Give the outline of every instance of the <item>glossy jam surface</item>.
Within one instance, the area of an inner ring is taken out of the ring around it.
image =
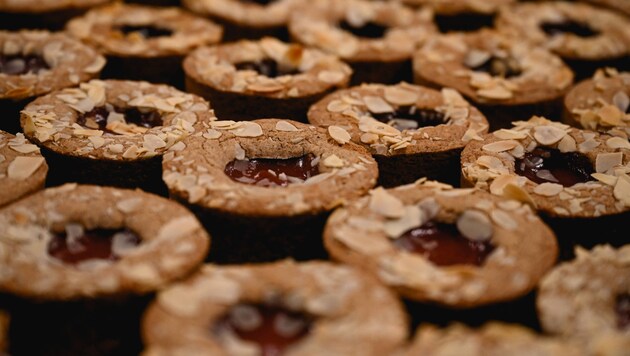
[[[36,74],[43,70],[50,69],[49,65],[47,63],[42,57],[33,55],[25,56],[6,56],[0,54],[0,72],[9,75],[22,75],[30,73]]]
[[[388,27],[372,22],[369,22],[360,27],[356,27],[346,21],[343,21],[339,23],[340,28],[351,33],[355,36],[365,38],[382,38],[385,34]]]
[[[262,75],[272,78],[285,75],[291,75],[298,74],[301,72],[293,68],[284,68],[278,64],[275,60],[271,59],[265,59],[255,62],[240,62],[235,64],[236,70],[253,70],[257,72]]]
[[[135,246],[139,245],[141,241],[138,235],[131,231],[126,229],[106,229],[84,230],[81,228],[70,229],[66,228],[66,232],[54,234],[48,245],[48,251],[49,255],[67,264],[77,264],[87,260],[93,260],[93,259],[114,261],[120,258],[114,251],[113,245],[116,244],[124,247]]]
[[[571,20],[560,22],[546,22],[540,25],[542,29],[546,34],[551,36],[561,34],[572,34],[584,38],[592,37],[598,35],[599,31],[593,29],[585,23],[578,22]]]
[[[473,241],[460,234],[456,225],[432,222],[428,222],[421,226],[410,230],[393,241],[398,248],[422,255],[438,266],[446,266],[466,264],[478,266],[482,265],[486,258],[494,249],[493,245],[488,242],[483,242]]]
[[[320,173],[315,155],[309,154],[300,157],[285,159],[275,159],[259,158],[247,160],[235,160],[228,163],[225,168],[225,174],[235,181],[242,183],[267,187],[287,186],[293,181],[303,181]]]
[[[623,294],[618,296],[617,295],[615,309],[617,316],[617,327],[621,330],[626,330],[630,329],[630,294]]]
[[[546,183],[556,183],[567,187],[594,180],[591,176],[594,171],[592,164],[587,157],[577,152],[565,153],[560,152],[559,150],[541,147],[538,147],[531,152],[525,154],[523,158],[516,159],[515,164],[515,172],[519,175],[526,177],[534,182],[539,184]]]
[[[101,130],[110,133],[115,133],[107,129],[108,118],[111,112],[123,114],[126,123],[135,125],[146,128],[150,128],[163,125],[163,121],[161,115],[156,111],[143,112],[136,108],[120,109],[122,108],[113,108],[113,112],[109,110],[104,106],[94,108],[92,111],[80,115],[77,119],[78,124],[87,128]]]
[[[444,123],[444,116],[443,114],[431,109],[423,109],[412,106],[402,106],[397,108],[395,112],[379,113],[380,114],[371,113],[372,117],[381,122],[386,123],[391,125],[399,130],[410,129],[417,129],[421,127],[436,126]]]
[[[451,32],[471,32],[479,30],[485,27],[493,28],[494,22],[494,15],[489,15],[473,13],[460,13],[455,15],[439,14],[435,14],[435,22],[440,32],[444,33]]]
[[[473,70],[487,73],[493,76],[497,76],[505,78],[509,78],[519,76],[522,72],[519,63],[513,58],[509,57],[505,58],[492,57],[480,65],[475,67],[470,68]]]
[[[137,33],[141,36],[145,38],[167,37],[172,35],[173,31],[165,28],[157,27],[149,25],[143,26],[137,26],[127,25],[119,28],[119,31],[126,35],[129,35],[133,33]]]
[[[259,345],[261,351],[260,355],[265,356],[278,356],[283,354],[287,348],[309,334],[313,319],[299,312],[290,311],[281,307],[264,305],[242,304],[232,308],[226,317],[219,321],[217,329],[229,330],[239,338]]]

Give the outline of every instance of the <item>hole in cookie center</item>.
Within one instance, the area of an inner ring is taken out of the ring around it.
[[[489,74],[493,76],[497,76],[505,78],[509,78],[518,76],[522,74],[522,70],[518,61],[512,57],[502,58],[492,56],[487,60],[483,63],[477,66],[470,68],[475,71],[484,72]]]
[[[439,31],[443,33],[452,32],[470,32],[477,31],[485,27],[492,28],[494,24],[495,16],[494,14],[464,13],[460,13],[456,14],[436,14],[434,19]]]
[[[110,106],[95,107],[92,111],[78,115],[77,122],[78,124],[89,129],[100,130],[113,134],[129,134],[145,132],[147,129],[163,125],[162,117],[160,113],[154,110],[144,111],[134,107],[124,109]]]
[[[287,186],[292,183],[302,182],[309,178],[319,174],[319,158],[312,154],[309,154],[299,157],[284,159],[278,159],[258,158],[246,160],[234,160],[228,163],[225,168],[225,174],[233,180],[242,183],[267,187]]]
[[[356,26],[352,24],[345,20],[344,20],[339,23],[340,28],[351,33],[355,36],[365,38],[382,38],[385,34],[388,28],[374,22],[368,22],[360,26]]]
[[[590,174],[594,173],[593,167],[588,157],[576,152],[563,153],[556,149],[537,147],[531,152],[525,154],[523,158],[516,159],[515,164],[515,172],[520,175],[526,177],[534,182],[538,184],[547,183],[556,183],[568,187],[593,180]]]
[[[423,256],[438,266],[447,266],[465,264],[478,266],[482,265],[489,254],[494,250],[494,246],[488,241],[474,241],[467,238],[460,233],[454,224],[448,224],[429,221],[423,225],[410,230],[405,233],[393,241],[394,245],[401,249],[422,255]]]
[[[622,294],[617,296],[616,300],[615,309],[617,317],[617,325],[618,329],[623,330],[630,329],[630,294]]]
[[[241,62],[234,64],[237,70],[253,70],[257,72],[262,75],[272,78],[285,75],[293,75],[301,73],[300,71],[294,68],[289,68],[285,66],[281,66],[278,62],[269,58],[267,58],[262,60],[254,62],[250,61]]]
[[[541,24],[540,26],[544,32],[548,35],[552,36],[566,33],[575,35],[579,37],[586,38],[593,37],[600,34],[600,32],[596,30],[591,28],[588,24],[571,20],[566,20],[562,22],[546,22]]]
[[[76,264],[92,259],[114,261],[119,259],[123,253],[139,245],[141,241],[138,235],[127,229],[103,229],[85,230],[81,225],[75,224],[68,224],[64,232],[54,234],[48,244],[48,254],[54,258],[59,260],[67,264]]]
[[[395,112],[377,113],[370,113],[372,117],[379,121],[390,125],[399,130],[411,130],[429,126],[436,126],[444,123],[444,115],[441,113],[431,109],[419,108],[415,106],[402,106],[397,108]]]
[[[136,33],[140,35],[141,37],[146,38],[167,37],[172,35],[173,31],[169,29],[161,27],[157,27],[152,25],[146,25],[138,26],[130,25],[126,25],[118,28],[118,30],[127,36],[131,34]]]
[[[217,325],[218,331],[227,329],[243,340],[255,343],[260,346],[260,351],[259,355],[266,356],[278,356],[283,354],[286,349],[306,336],[309,332],[313,321],[311,317],[299,312],[291,311],[281,307],[265,305],[241,304],[232,308],[229,312]]]
[[[37,74],[43,70],[50,69],[50,67],[44,59],[43,57],[34,55],[22,56],[23,55],[15,56],[6,56],[0,54],[0,72],[9,75],[22,75],[30,73]]]

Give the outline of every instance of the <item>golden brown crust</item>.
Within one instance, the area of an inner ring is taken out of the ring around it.
[[[185,140],[186,149],[164,156],[164,180],[174,196],[208,209],[241,216],[276,217],[318,213],[331,210],[353,198],[362,195],[375,185],[378,173],[376,163],[362,147],[351,143],[339,144],[325,130],[293,121],[265,119],[248,122],[218,121],[210,123],[210,128]],[[316,156],[321,174],[314,176],[303,182],[291,184],[285,187],[270,188],[235,182],[224,173],[225,166],[235,159],[258,158],[286,158],[299,157],[309,153]]]
[[[49,300],[65,300],[86,297],[137,294],[142,294],[157,290],[172,281],[187,275],[203,261],[209,246],[209,237],[195,217],[183,207],[172,201],[145,192],[85,185],[68,184],[60,187],[47,189],[6,207],[0,213],[0,256],[3,266],[0,276],[0,284],[4,290],[17,295]],[[116,261],[88,260],[77,265],[68,265],[50,256],[48,252],[48,243],[52,237],[52,232],[63,231],[67,224],[80,224],[86,229],[115,229],[126,228],[136,233],[142,241],[138,247],[126,248],[119,253],[120,259]]]
[[[73,9],[85,9],[109,2],[112,0],[0,0],[0,11],[7,12],[41,13],[55,11]]]
[[[46,178],[48,167],[37,146],[32,144],[26,140],[23,134],[19,133],[15,136],[0,130],[0,187],[0,207],[31,193],[43,188]]]
[[[400,302],[391,292],[365,275],[349,267],[323,262],[296,263],[291,261],[283,261],[270,264],[222,267],[207,265],[191,278],[159,293],[156,301],[148,309],[143,321],[143,333],[147,355],[197,354],[225,355],[248,354],[258,354],[260,350],[255,344],[246,343],[233,336],[213,334],[210,330],[213,324],[234,306],[240,303],[273,303],[315,316],[314,324],[307,336],[286,350],[285,355],[387,355],[402,344],[407,335],[407,321]]]
[[[427,6],[432,8],[438,14],[448,14],[471,13],[491,14],[497,12],[502,7],[513,3],[517,0],[403,0],[403,3],[414,6]]]
[[[329,219],[324,232],[324,244],[333,258],[365,270],[408,299],[436,303],[458,308],[472,307],[516,298],[529,292],[555,263],[558,247],[552,231],[537,218],[528,206],[513,200],[499,199],[481,191],[469,189],[454,189],[450,186],[434,182],[420,181],[414,184],[387,190],[381,188],[371,191],[370,196],[359,199],[336,211]],[[467,265],[437,266],[421,255],[407,252],[396,247],[392,241],[411,229],[433,220],[460,225],[460,219],[468,219],[469,214],[477,224],[459,227],[465,237],[482,230],[491,232],[490,242],[496,247],[481,266]],[[521,243],[526,239],[528,244]]]
[[[591,3],[595,5],[608,7],[613,10],[618,10],[624,13],[630,17],[630,2],[623,0],[580,0]]]
[[[255,2],[236,0],[183,0],[183,5],[193,12],[233,23],[241,26],[259,28],[278,27],[286,25],[291,10],[295,7],[307,4],[306,0],[279,0],[271,2],[266,5],[262,5]]]

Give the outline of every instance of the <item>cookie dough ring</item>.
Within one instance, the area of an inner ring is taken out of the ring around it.
[[[2,23],[2,28],[16,30],[26,28],[39,28],[53,30],[61,30],[66,22],[72,18],[81,15],[91,8],[97,6],[110,2],[112,0],[21,0],[17,1],[9,0],[0,0],[0,23]]]
[[[3,188],[0,192],[0,207],[19,199],[27,195],[43,188],[46,178],[48,167],[44,159],[40,153],[40,148],[26,140],[23,134],[19,134],[15,136],[0,130],[0,184]]]
[[[395,85],[365,84],[361,86],[335,92],[312,106],[308,113],[309,121],[313,125],[325,127],[333,132],[347,132],[352,141],[367,148],[379,164],[379,184],[388,187],[411,183],[422,177],[426,177],[455,184],[459,183],[459,156],[466,143],[472,139],[478,139],[487,132],[488,125],[484,116],[461,97],[456,91],[449,89],[438,91],[405,83]]]
[[[266,37],[258,41],[242,41],[197,49],[184,62],[187,91],[191,92],[211,100],[217,116],[224,120],[246,120],[273,117],[302,121],[306,121],[306,112],[311,105],[324,96],[348,84],[352,72],[351,68],[333,55],[327,54],[315,49],[295,44],[288,44],[273,38]]]
[[[104,72],[104,77],[121,79],[142,80],[173,85],[183,89],[183,72],[181,67],[184,57],[198,47],[215,44],[221,40],[222,28],[208,20],[176,8],[164,8],[118,3],[92,10],[83,16],[71,20],[66,27],[69,34],[96,48],[108,58],[108,64]]]
[[[365,193],[377,182],[377,164],[362,147],[348,142],[338,143],[324,130],[292,121],[267,119],[248,122],[219,121],[210,123],[211,128],[203,132],[201,136],[190,137],[185,142],[187,148],[165,156],[163,178],[169,188],[171,196],[187,203],[199,216],[215,239],[215,247],[209,259],[220,262],[242,262],[267,261],[291,256],[299,259],[322,257],[321,231],[329,212],[337,206]],[[284,186],[263,186],[243,183],[227,175],[226,167],[233,162],[260,159],[282,160],[299,157],[310,157],[304,165],[317,167],[319,173],[307,179]]]
[[[126,187],[139,187],[161,193],[165,188],[160,180],[162,155],[166,152],[185,148],[182,139],[200,130],[210,121],[215,119],[208,103],[199,97],[179,91],[171,87],[140,82],[108,80],[103,82],[94,80],[76,88],[61,90],[39,98],[28,105],[22,113],[21,123],[26,137],[41,147],[43,154],[50,163],[51,170],[49,176],[51,183],[75,182]]]
[[[601,245],[589,250],[577,249],[575,260],[561,264],[545,277],[540,286],[537,301],[539,316],[543,329],[549,333],[567,338],[585,347],[592,354],[622,354],[628,350],[630,342],[626,325],[618,324],[623,317],[617,310],[620,304],[627,300],[630,293],[630,245],[615,249],[608,245]]]
[[[450,186],[430,181],[421,181],[415,184],[387,190],[379,188],[370,192],[370,196],[361,198],[335,211],[328,221],[324,234],[325,246],[333,258],[367,271],[407,299],[462,309],[513,300],[526,294],[536,286],[539,279],[554,265],[557,255],[557,245],[552,231],[538,219],[528,206],[513,200],[498,199],[484,192],[467,189],[454,189]],[[425,225],[430,222],[456,225],[465,241],[480,241],[493,246],[479,264],[465,262],[461,263],[461,259],[447,262],[397,246],[396,239],[403,239],[405,233]],[[526,246],[522,244],[523,239],[529,240]],[[466,224],[474,219],[474,224]]]
[[[564,99],[564,110],[563,121],[567,124],[585,129],[607,133],[613,136],[618,136],[626,139],[630,137],[630,117],[629,113],[630,105],[630,72],[618,72],[611,68],[605,68],[597,71],[593,78],[584,81],[574,86]]]
[[[289,24],[289,31],[293,39],[306,45],[316,47],[334,54],[350,64],[354,71],[352,85],[364,83],[397,83],[401,81],[411,81],[411,59],[413,52],[437,31],[432,22],[433,13],[428,9],[414,10],[394,2],[375,2],[359,0],[333,2],[326,9],[304,8],[292,14]]]
[[[0,31],[0,56],[11,60],[7,60],[5,68],[0,68],[0,110],[3,114],[0,120],[0,129],[14,134],[20,131],[19,122],[20,111],[29,102],[38,96],[44,95],[53,91],[77,85],[82,82],[98,77],[106,62],[105,58],[91,48],[72,38],[62,33],[52,33],[45,31],[22,31],[16,32]],[[29,60],[37,62],[33,65],[27,64]]]
[[[403,343],[407,335],[407,320],[400,303],[391,292],[365,275],[349,267],[323,262],[296,263],[291,261],[282,261],[273,264],[221,267],[206,265],[194,276],[159,293],[155,302],[148,308],[143,321],[143,332],[147,355],[161,355],[182,353],[191,354],[233,355],[246,350],[254,354],[260,353],[260,347],[252,342],[246,342],[234,334],[222,331],[220,327],[211,331],[229,311],[244,303],[251,305],[273,305],[309,315],[313,321],[308,333],[285,349],[285,355],[381,355],[390,354]]]
[[[545,2],[541,3],[523,3],[502,9],[497,20],[498,30],[510,32],[535,44],[545,47],[562,57],[571,67],[579,79],[590,78],[596,69],[607,66],[616,67],[622,70],[628,70],[628,56],[630,52],[630,33],[626,30],[630,24],[630,20],[622,15],[608,10],[581,3],[561,2]]]
[[[573,80],[573,73],[559,58],[546,50],[528,44],[492,30],[483,30],[475,33],[442,35],[431,40],[414,55],[414,81],[419,84],[438,88],[445,87],[454,88],[471,100],[488,119],[492,131],[501,128],[509,127],[511,121],[526,120],[533,115],[546,115],[551,118],[560,116],[562,96],[569,90]]]

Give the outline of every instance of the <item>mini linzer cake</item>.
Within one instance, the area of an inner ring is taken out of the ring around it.
[[[197,49],[184,62],[187,91],[211,100],[217,116],[223,120],[246,120],[272,117],[306,121],[306,113],[310,105],[338,88],[347,86],[352,72],[351,68],[333,55],[326,54],[318,50],[295,44],[287,44],[276,39],[267,37],[257,41],[242,41]]]
[[[517,325],[490,322],[477,329],[473,329],[459,324],[452,325],[444,329],[440,329],[433,326],[424,326],[419,328],[409,348],[402,355],[407,356],[434,355],[501,356],[505,355],[522,356],[536,355],[541,356],[573,356],[586,355],[576,345],[558,338],[540,336],[528,329]]]
[[[432,12],[428,9],[414,10],[396,2],[350,0],[346,1],[332,1],[325,9],[305,7],[297,10],[292,14],[289,24],[290,35],[299,42],[322,49],[335,54],[351,65],[354,71],[352,84],[369,83],[397,83],[401,81],[411,81],[411,58],[414,51],[432,35],[437,31],[432,21]]]
[[[630,66],[630,61],[627,57],[630,53],[630,19],[612,11],[580,3],[562,2],[523,3],[502,9],[497,19],[497,26],[500,30],[514,33],[521,40],[527,40],[537,45],[541,45],[561,56],[574,70],[579,79],[588,78],[598,67],[611,66],[627,70]]]
[[[183,72],[181,68],[183,58],[197,47],[218,43],[222,35],[221,27],[205,19],[176,8],[162,8],[116,3],[109,6],[98,8],[88,12],[85,16],[74,19],[68,23],[66,32],[93,46],[108,57],[108,64],[103,74],[107,78],[142,80],[158,83],[164,83],[183,88]]]
[[[454,189],[450,186],[436,182],[420,181],[414,184],[387,190],[380,188],[371,191],[370,195],[354,201],[335,211],[329,219],[324,232],[324,242],[327,250],[334,259],[366,270],[409,300],[459,309],[470,308],[516,299],[529,293],[542,277],[555,263],[558,251],[554,234],[532,211],[528,206],[517,201],[499,198],[482,191],[471,189]],[[425,307],[422,313],[411,313],[422,320],[441,323],[444,316],[452,314],[455,319],[475,317],[474,312],[441,310]],[[530,306],[525,302],[518,308],[504,310],[510,315],[493,315],[490,308],[483,317],[515,318],[520,321],[535,314],[533,300]]]
[[[197,96],[181,92],[171,87],[140,82],[110,80],[106,81],[93,80],[76,88],[64,89],[36,99],[22,111],[21,123],[26,137],[41,147],[50,167],[48,183],[53,185],[65,182],[74,182],[140,188],[155,192],[166,192],[160,177],[162,156],[165,152],[181,150],[184,146],[180,141],[187,136],[201,130],[211,120],[215,119],[207,102]]]
[[[137,354],[139,346],[139,317],[151,293],[193,272],[204,258],[209,246],[209,237],[193,214],[175,202],[144,192],[105,187],[68,184],[60,187],[48,189],[5,207],[0,212],[0,255],[2,259],[2,270],[0,274],[0,289],[15,296],[15,301],[11,303],[12,327],[11,353],[24,355],[47,354],[97,354],[104,355]]]
[[[367,276],[349,267],[323,262],[296,263],[291,261],[282,261],[274,264],[218,267],[210,265],[203,266],[200,272],[188,279],[160,292],[155,302],[149,306],[143,321],[143,337],[146,347],[143,354],[148,356],[169,355],[292,355],[330,355],[367,356],[390,355],[407,339],[407,321],[401,303],[390,291]]]
[[[19,111],[23,109],[25,105],[35,97],[46,94],[52,91],[76,85],[80,83],[97,77],[106,63],[105,58],[99,55],[96,51],[80,42],[60,33],[53,33],[42,31],[30,31],[10,32],[0,31],[0,129],[13,133],[20,131],[19,118]]]
[[[414,79],[416,83],[435,87],[448,87],[456,89],[472,101],[487,117],[492,130],[509,126],[511,121],[526,120],[535,115],[545,115],[551,118],[560,119],[563,95],[568,91],[573,80],[573,73],[558,57],[545,50],[504,35],[491,30],[483,30],[475,33],[445,35],[433,38],[414,56]]]
[[[61,30],[66,22],[71,18],[82,14],[92,7],[110,2],[112,0],[0,0],[0,29],[12,29],[14,30],[26,28],[44,28],[52,30]]]
[[[542,327],[546,332],[564,337],[578,343],[591,355],[625,355],[630,349],[630,244],[615,250],[609,245],[600,245],[591,250],[577,249],[575,260],[561,264],[545,277],[540,285],[537,303]]]
[[[482,141],[473,141],[462,151],[462,185],[472,185],[495,194],[526,202],[539,211],[544,219],[553,227],[561,245],[568,245],[562,252],[568,256],[573,252],[573,244],[587,246],[607,242],[617,244],[627,242],[626,230],[630,207],[630,144],[627,139],[577,129],[539,117],[535,117],[526,122],[516,122],[512,129],[503,129],[490,134]]]
[[[321,235],[326,218],[331,210],[349,200],[365,194],[376,182],[378,172],[376,163],[364,148],[349,142],[349,135],[322,129],[292,121],[267,119],[251,121],[216,121],[210,123],[211,128],[184,140],[185,149],[164,155],[164,178],[172,197],[185,202],[196,212],[213,237],[213,249],[209,260],[222,263],[235,263],[269,261],[287,257],[306,259],[324,257]]]
[[[484,116],[452,89],[443,89],[442,92],[405,83],[394,85],[365,84],[361,86],[335,92],[311,107],[308,114],[309,122],[318,126],[322,126],[345,135],[345,129],[352,141],[368,148],[379,165],[379,184],[388,187],[411,183],[424,176],[457,185],[460,179],[460,152],[470,139],[481,139],[480,135],[487,133],[488,125]]]
[[[620,73],[610,67],[602,70],[598,70],[592,79],[586,80],[575,86],[566,96],[564,100],[564,112],[563,119],[565,123],[586,129],[603,132],[625,138],[630,138],[630,72],[624,72]]]
[[[43,188],[45,181],[48,167],[37,146],[30,143],[22,134],[18,134],[17,137],[5,132],[0,131],[0,187],[0,207],[31,193]]]

